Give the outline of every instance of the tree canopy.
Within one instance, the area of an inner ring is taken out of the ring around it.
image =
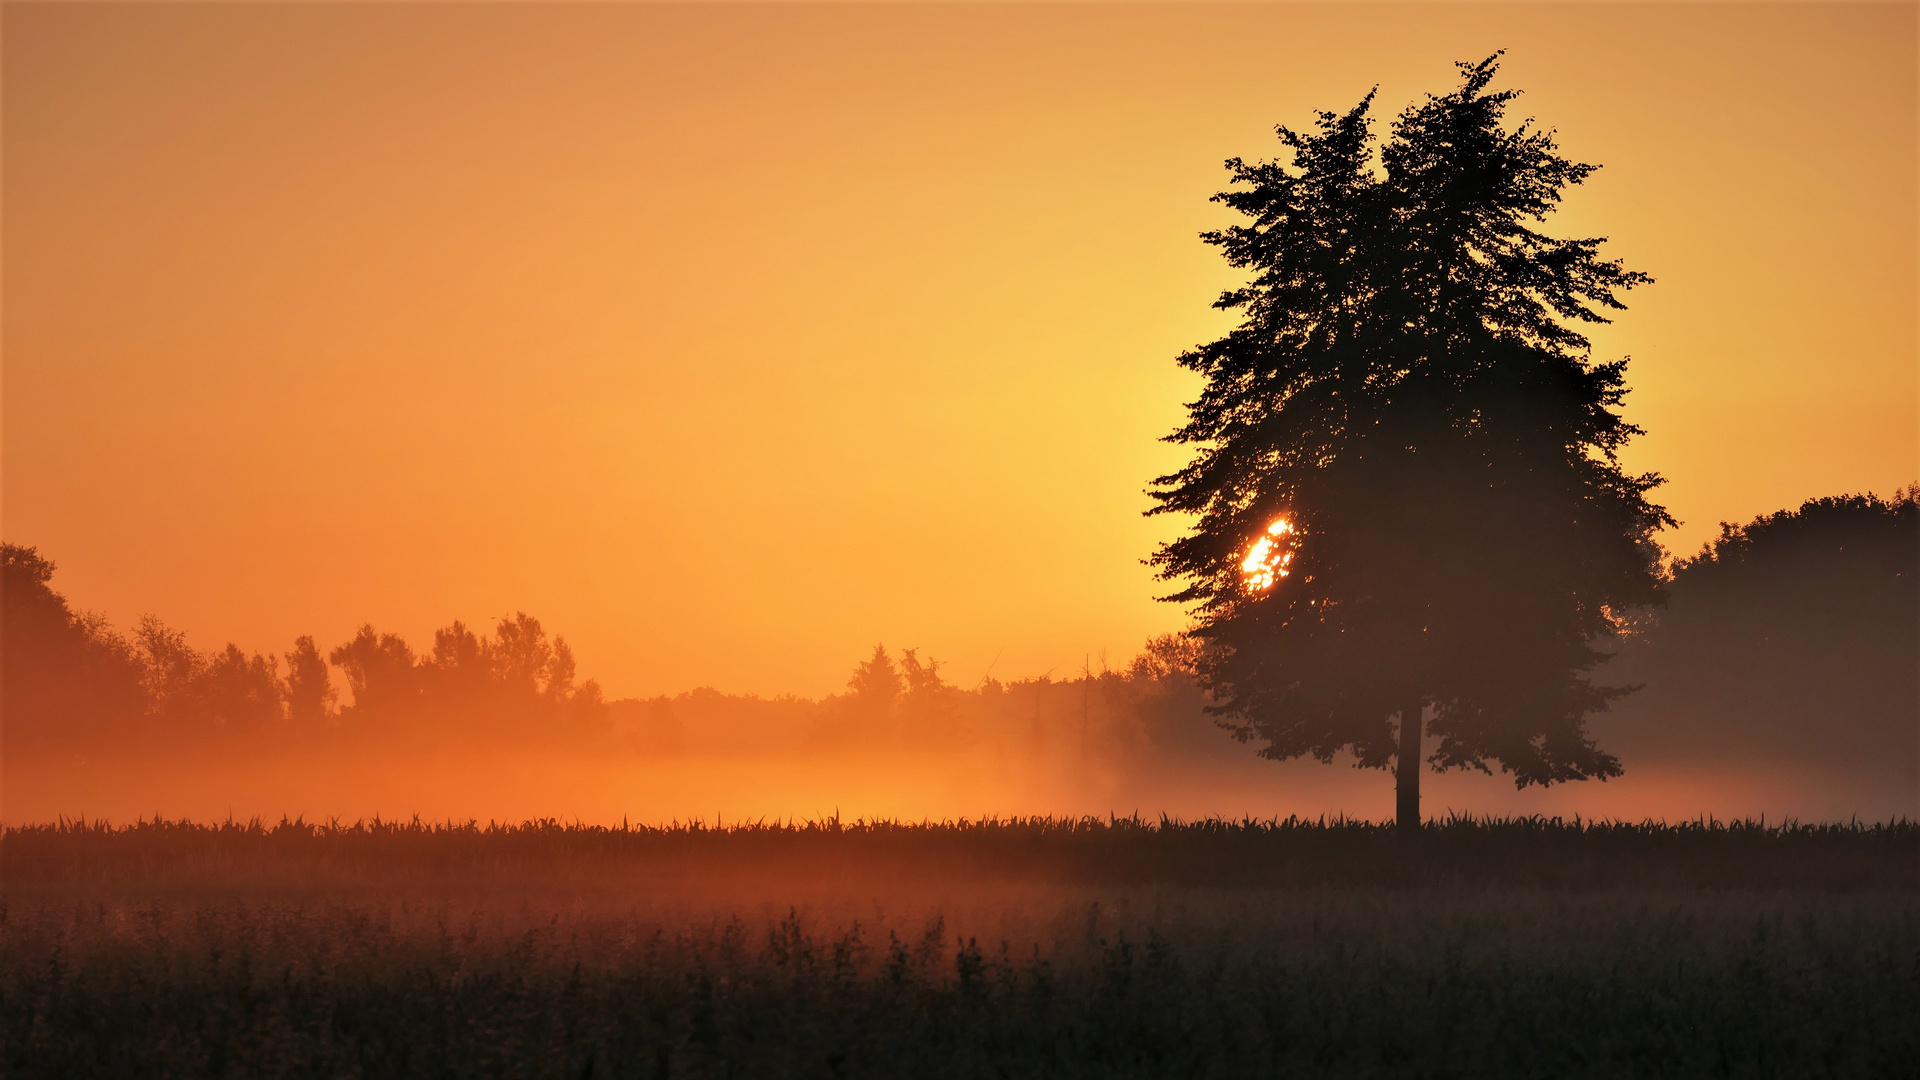
[[[1214,305],[1242,316],[1234,330],[1178,359],[1206,381],[1171,441],[1195,448],[1187,466],[1154,481],[1155,512],[1193,515],[1193,529],[1152,556],[1161,577],[1184,585],[1168,599],[1193,605],[1205,651],[1200,670],[1222,720],[1273,758],[1352,752],[1359,764],[1417,776],[1421,709],[1431,704],[1436,767],[1505,768],[1521,786],[1619,773],[1619,763],[1588,739],[1583,719],[1622,692],[1587,678],[1604,655],[1593,647],[1628,609],[1659,599],[1657,530],[1672,520],[1646,497],[1660,477],[1623,471],[1617,453],[1638,429],[1620,417],[1626,360],[1596,361],[1581,329],[1624,307],[1618,295],[1651,279],[1599,254],[1604,238],[1556,239],[1540,225],[1596,167],[1564,158],[1551,131],[1505,119],[1519,91],[1491,89],[1499,57],[1462,65],[1459,88],[1405,108],[1376,154],[1371,93],[1346,113],[1319,112],[1311,130],[1277,129],[1290,162],[1228,160],[1232,186],[1214,198],[1248,219],[1202,237],[1251,278]],[[1413,719],[1411,769],[1393,719]]]
[[[1625,756],[1765,763],[1844,776],[1851,790],[1905,787],[1909,807],[1920,788],[1920,626],[1920,484],[1883,498],[1866,493],[1806,500],[1800,507],[1762,515],[1745,524],[1721,524],[1720,535],[1695,555],[1672,566],[1669,606],[1621,648],[1618,676],[1645,688],[1605,721],[1606,738]]]

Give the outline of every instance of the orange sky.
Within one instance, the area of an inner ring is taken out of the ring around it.
[[[614,697],[711,684],[731,691],[829,693],[873,641],[931,649],[957,681],[1065,670],[1182,624],[1139,562],[1178,523],[1140,518],[1145,480],[1179,459],[1161,443],[1195,386],[1172,358],[1226,326],[1207,304],[1233,278],[1194,234],[1217,223],[1223,157],[1272,155],[1271,125],[1350,105],[1377,82],[1387,112],[1452,83],[1451,61],[1508,49],[1503,75],[1574,156],[1604,164],[1555,228],[1614,237],[1609,251],[1657,277],[1598,347],[1632,354],[1630,416],[1650,429],[1629,462],[1670,476],[1663,499],[1686,524],[1668,545],[1691,552],[1716,526],[1818,495],[1894,487],[1920,477],[1916,367],[1916,20],[1912,5],[1304,6],[4,6],[4,535],[55,556],[64,592],[124,624],[154,611],[206,646],[282,649],[300,632],[334,644],[365,619],[424,643],[435,625],[528,609],[565,634]]]

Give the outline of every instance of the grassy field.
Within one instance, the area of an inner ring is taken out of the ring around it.
[[[1124,820],[597,829],[541,822],[517,827],[84,825],[13,828],[4,833],[5,904],[0,916],[0,1059],[7,1077],[168,1076],[648,1077],[1907,1076],[1920,1042],[1920,826],[1683,826],[1451,821],[1409,838],[1362,822],[1173,822]]]

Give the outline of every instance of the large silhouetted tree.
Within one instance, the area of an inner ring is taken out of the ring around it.
[[[1598,255],[1601,239],[1554,239],[1535,227],[1595,168],[1561,157],[1551,133],[1504,120],[1517,91],[1489,91],[1498,57],[1462,66],[1462,85],[1402,111],[1376,158],[1367,98],[1345,114],[1321,113],[1312,132],[1278,129],[1291,163],[1228,161],[1233,186],[1215,198],[1250,220],[1203,237],[1252,278],[1215,304],[1243,317],[1228,335],[1179,358],[1206,381],[1172,441],[1197,448],[1189,465],[1156,481],[1154,510],[1195,515],[1193,531],[1154,554],[1161,577],[1186,583],[1170,599],[1194,605],[1205,652],[1199,670],[1222,721],[1273,759],[1351,751],[1363,767],[1395,766],[1399,822],[1417,825],[1424,709],[1431,704],[1436,767],[1503,767],[1522,785],[1619,774],[1618,762],[1587,738],[1583,719],[1623,691],[1592,684],[1586,674],[1603,657],[1592,646],[1628,608],[1658,600],[1658,551],[1650,536],[1671,519],[1645,496],[1660,478],[1623,472],[1615,454],[1637,430],[1619,417],[1625,361],[1594,362],[1579,328],[1622,306],[1616,293],[1650,280]]]

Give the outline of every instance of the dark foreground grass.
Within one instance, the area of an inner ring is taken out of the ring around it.
[[[77,827],[7,831],[0,936],[0,1062],[6,1076],[835,1077],[1269,1077],[1906,1076],[1920,1056],[1920,832],[1911,827],[1651,827],[1453,822],[1411,839],[1353,823],[1200,824],[1015,822],[951,826],[852,826],[608,831],[544,825],[513,829]]]
[[[1119,818],[1022,818],[930,823],[813,821],[613,828],[543,821],[509,824],[234,822],[206,825],[155,820],[123,827],[75,821],[0,830],[0,873],[15,887],[291,888],[411,885],[432,888],[544,883],[563,889],[758,878],[781,882],[846,880],[1005,881],[1117,885],[1172,883],[1226,887],[1302,888],[1323,886],[1613,888],[1920,889],[1920,824],[1635,823],[1457,817],[1427,824],[1416,837],[1367,821],[1308,819],[1174,821]]]

